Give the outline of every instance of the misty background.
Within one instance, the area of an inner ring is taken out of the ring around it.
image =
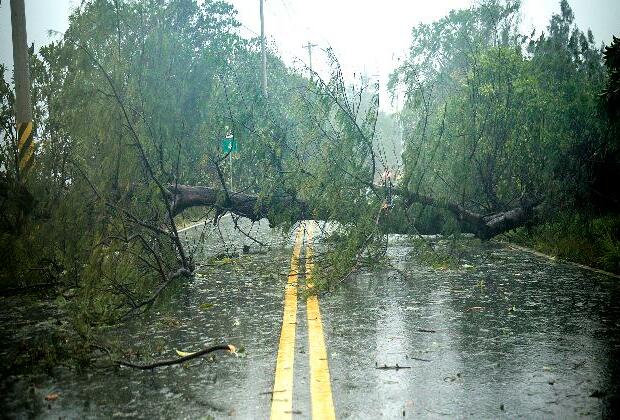
[[[412,1],[386,0],[380,3],[365,1],[341,0],[336,2],[325,0],[304,1],[296,0],[265,0],[265,29],[270,48],[277,51],[288,65],[308,66],[308,51],[302,46],[309,42],[317,45],[313,50],[313,67],[325,78],[329,69],[322,49],[331,47],[340,61],[346,79],[351,79],[354,73],[366,75],[372,79],[378,79],[381,91],[381,109],[387,112],[394,111],[397,105],[389,102],[386,88],[388,77],[405,55],[411,41],[411,30],[416,24],[432,22],[447,14],[451,9],[468,8],[476,3],[471,0]],[[35,50],[60,36],[49,31],[63,32],[68,28],[70,12],[81,2],[75,0],[26,0],[26,10],[28,41],[35,44]],[[620,2],[613,0],[570,0],[570,5],[574,12],[577,24],[583,31],[592,30],[597,44],[610,44],[613,33],[617,35],[620,28]],[[534,29],[539,33],[544,30],[552,14],[560,11],[559,0],[523,0],[522,5],[522,18],[521,27],[524,33],[530,33]],[[260,35],[259,0],[228,0],[238,11],[238,20],[244,25],[239,29],[244,37],[255,37]],[[12,75],[12,53],[9,0],[2,0],[0,4],[0,62],[7,66],[7,74]]]

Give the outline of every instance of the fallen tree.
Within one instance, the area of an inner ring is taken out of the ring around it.
[[[227,212],[256,221],[267,218],[271,223],[274,208],[286,208],[290,210],[294,221],[303,220],[325,220],[329,218],[322,210],[314,207],[309,203],[289,195],[273,197],[268,200],[261,200],[258,196],[242,193],[230,193],[226,190],[204,186],[178,185],[170,186],[171,207],[173,214],[177,215],[189,208],[199,206],[213,207],[218,215]],[[467,209],[456,203],[439,200],[432,197],[414,193],[402,188],[396,188],[392,193],[402,199],[396,203],[407,208],[415,203],[447,210],[453,214],[456,219],[466,230],[471,232],[481,239],[486,240],[505,232],[525,225],[533,219],[538,207],[537,203],[525,202],[514,208],[485,215]],[[377,191],[383,188],[376,186]]]
[[[398,188],[394,193],[402,197],[407,208],[414,203],[419,203],[425,205],[444,209],[450,211],[461,225],[481,239],[486,240],[508,231],[525,225],[532,221],[536,213],[540,206],[539,203],[523,201],[518,207],[485,215],[469,210],[456,203],[438,200],[432,197],[419,194]]]
[[[297,220],[312,219],[308,204],[289,195],[284,195],[273,198],[269,201],[261,201],[258,196],[241,193],[229,193],[227,190],[203,186],[195,186],[178,184],[169,186],[171,201],[171,208],[173,215],[178,215],[190,207],[203,206],[214,208],[219,213],[230,212],[249,219],[253,221],[257,221],[264,218],[269,219],[275,201],[277,205],[291,209],[295,209],[297,214]]]

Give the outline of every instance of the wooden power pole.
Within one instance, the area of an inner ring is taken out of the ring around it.
[[[263,94],[266,98],[267,94],[267,80],[266,57],[265,37],[264,22],[264,0],[260,0],[260,9],[261,31],[261,39],[262,61],[262,86]]]
[[[29,56],[27,44],[26,22],[24,0],[10,0],[13,50],[15,92],[16,96],[15,107],[16,123],[18,143],[17,148],[17,176],[20,181],[25,180],[32,165],[34,157],[32,111],[30,92]]]
[[[308,43],[302,47],[305,48],[308,50],[309,60],[309,67],[311,74],[313,69],[312,62],[312,48],[317,46],[317,44],[311,44],[308,40]]]

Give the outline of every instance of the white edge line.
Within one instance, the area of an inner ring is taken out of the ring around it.
[[[545,254],[541,252],[531,248],[515,244],[510,242],[500,241],[508,245],[508,247],[514,249],[530,253],[539,257],[544,258],[557,263],[562,263],[586,270],[610,277],[616,278],[620,279],[620,275],[600,269],[581,264],[576,262],[555,257],[551,255]]]
[[[206,220],[201,222],[200,222],[190,226],[184,228],[177,231],[179,233],[181,233],[199,226],[203,226],[208,221]],[[230,215],[230,213],[228,213],[221,217],[231,216]]]

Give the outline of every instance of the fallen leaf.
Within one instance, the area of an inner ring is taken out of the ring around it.
[[[55,401],[60,397],[60,393],[56,392],[52,392],[45,396],[45,400],[48,401]]]
[[[181,351],[177,349],[175,349],[176,353],[181,357],[184,357],[189,356],[195,353],[196,352],[189,352]]]

